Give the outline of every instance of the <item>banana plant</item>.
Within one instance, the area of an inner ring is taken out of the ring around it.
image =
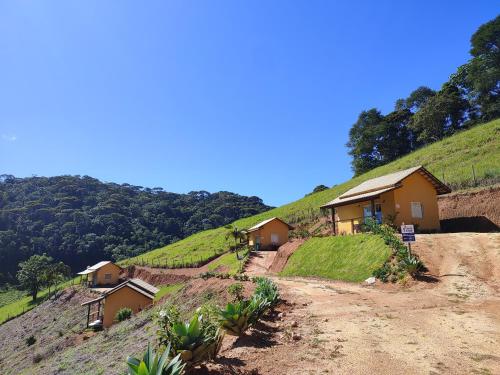
[[[173,358],[169,358],[170,350],[170,346],[169,344],[161,356],[155,353],[148,343],[148,347],[142,359],[129,356],[127,359],[127,364],[129,369],[128,374],[131,375],[179,375],[183,374],[185,365],[182,362],[179,355]]]

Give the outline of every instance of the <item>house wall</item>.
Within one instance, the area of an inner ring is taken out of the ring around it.
[[[287,242],[289,238],[289,227],[285,224],[279,220],[274,220],[264,225],[260,230],[253,231],[248,234],[249,245],[253,246],[256,242],[256,237],[260,235],[260,240],[261,248],[264,249],[272,246],[271,238],[272,240],[272,234],[278,234],[278,246],[279,246]]]
[[[399,227],[402,223],[418,225],[419,230],[427,231],[440,230],[439,212],[437,200],[437,194],[433,185],[426,179],[418,173],[414,173],[406,178],[402,181],[402,187],[394,191],[395,210],[398,212],[395,223]],[[423,209],[423,219],[412,218],[411,208],[411,202],[421,202]]]
[[[134,314],[152,305],[153,300],[125,285],[124,287],[109,295],[104,299],[103,322],[103,326],[106,328],[112,325],[116,314],[119,309],[126,307],[130,308]]]
[[[401,181],[401,187],[389,192],[381,194],[380,198],[375,199],[375,204],[381,203],[383,223],[392,222],[388,219],[395,215],[393,222],[396,226],[400,226],[402,223],[418,225],[418,229],[424,231],[440,231],[439,213],[437,201],[437,194],[433,185],[420,174],[414,173]],[[352,234],[352,228],[351,219],[354,219],[354,225],[363,223],[363,219],[358,219],[363,217],[363,207],[371,204],[369,200],[359,203],[338,207],[336,209],[336,220],[341,220],[337,225],[337,234]],[[423,215],[422,219],[412,218],[411,206],[411,202],[420,202],[423,209]]]
[[[350,205],[342,206],[336,208],[336,214],[335,221],[341,220],[337,224],[337,234],[352,234],[352,224],[356,226],[363,223],[363,206],[371,206],[371,201],[365,201],[363,202],[355,203]],[[386,223],[390,215],[394,215],[395,212],[394,207],[394,191],[390,191],[380,195],[380,197],[374,200],[375,204],[380,204],[382,211],[382,221]],[[354,219],[352,223],[350,219]]]
[[[103,285],[113,285],[118,284],[121,271],[121,268],[112,263],[108,263],[91,274],[89,274],[89,281],[92,281],[92,285],[96,286]],[[111,274],[111,279],[105,279],[105,274]]]

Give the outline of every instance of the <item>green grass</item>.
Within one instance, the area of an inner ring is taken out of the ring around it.
[[[296,201],[260,214],[233,222],[238,228],[247,228],[263,220],[276,216],[293,223],[307,220],[319,214],[319,206],[333,199],[349,189],[368,179],[418,165],[424,165],[428,170],[439,178],[444,177],[445,182],[457,186],[468,186],[472,181],[472,166],[474,166],[477,180],[500,177],[500,119],[481,125],[425,147],[384,166],[375,169],[329,189],[303,198]],[[134,258],[119,263],[125,265],[146,263],[153,266],[167,262],[177,261],[188,264],[207,259],[228,249],[231,241],[225,239],[226,228],[218,228],[197,233],[173,244],[151,251]],[[0,307],[0,323],[6,320],[8,314],[15,315],[22,313],[23,309],[31,308],[29,296],[11,304]],[[216,267],[220,264],[229,266],[231,270],[237,270],[238,264],[233,254],[228,253],[221,256],[211,267]],[[294,181],[283,181],[282,189],[286,189],[286,185]]]
[[[0,308],[4,306],[12,303],[24,297],[27,293],[24,291],[19,290],[11,288],[7,289],[0,290]]]
[[[247,228],[271,217],[276,216],[293,223],[309,219],[314,216],[319,214],[319,206],[333,199],[349,189],[368,179],[418,165],[424,165],[428,170],[439,178],[445,177],[445,182],[455,185],[466,185],[472,181],[472,166],[474,166],[477,180],[500,176],[500,119],[481,125],[425,147],[384,166],[375,169],[332,188],[303,198],[296,201],[260,214],[233,222],[238,228]],[[123,264],[139,264],[143,262],[152,265],[174,259],[183,260],[188,264],[191,257],[195,259],[206,258],[213,255],[216,250],[221,251],[226,250],[231,242],[225,239],[226,229],[218,228],[197,233],[173,244],[157,249],[128,260]],[[294,181],[283,181],[283,189]],[[228,254],[224,257],[230,258]]]
[[[172,294],[177,292],[184,287],[184,284],[165,284],[167,285],[162,285],[158,287],[160,289],[158,293],[156,295],[154,300],[155,302],[159,301],[162,297],[168,294]]]
[[[392,252],[380,236],[368,234],[359,234],[354,236],[321,237],[309,239],[293,253],[281,274],[283,276],[314,276],[336,280],[342,280],[354,282],[363,281],[372,275],[373,271],[383,265]]]
[[[228,269],[223,272],[227,272],[231,274],[235,274],[238,273],[242,261],[237,259],[236,253],[228,252],[218,258],[209,265],[208,270],[212,271],[216,270],[220,266],[228,267],[226,268]],[[240,251],[239,254],[240,256],[244,256],[247,254],[243,251]]]
[[[4,305],[0,307],[0,324],[4,323],[4,322],[13,317],[19,316],[25,312],[30,310],[38,305],[47,299],[48,295],[48,289],[44,289],[38,293],[38,297],[36,302],[33,302],[31,296],[25,296],[11,303]],[[73,283],[77,283],[79,279],[75,277],[75,279],[67,281],[58,285],[57,288],[58,290],[63,289],[69,286]],[[52,287],[51,292],[52,294],[53,289]]]

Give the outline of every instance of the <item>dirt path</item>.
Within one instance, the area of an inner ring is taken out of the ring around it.
[[[263,275],[267,274],[270,267],[276,257],[277,251],[253,251],[250,256],[250,258],[245,269],[245,273],[250,276],[256,276]]]
[[[500,374],[500,295],[498,281],[500,277],[500,234],[457,233],[453,234],[419,235],[414,249],[428,265],[430,273],[423,281],[415,282],[405,288],[395,285],[377,284],[372,286],[350,283],[308,279],[274,277],[287,304],[280,307],[281,313],[243,339],[225,343],[220,360],[208,373],[219,374],[338,374]]]
[[[293,311],[289,318],[299,322],[298,332],[310,340],[310,349],[300,354],[311,361],[314,357],[317,366],[326,372],[341,374],[365,374],[369,373],[386,374],[500,374],[500,298],[498,281],[500,276],[500,234],[457,234],[419,235],[414,250],[420,254],[439,281],[432,283],[420,282],[407,289],[402,290],[392,286],[379,286],[371,287],[355,284],[297,279],[275,279],[295,302],[308,304]]]

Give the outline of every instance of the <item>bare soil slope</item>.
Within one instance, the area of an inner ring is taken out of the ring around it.
[[[500,297],[498,287],[500,253],[500,234],[484,234],[461,233],[457,234],[419,235],[414,250],[421,255],[429,267],[429,273],[424,281],[417,281],[405,288],[395,285],[382,285],[368,286],[350,283],[307,279],[276,279],[283,297],[289,302],[279,307],[279,315],[252,330],[247,337],[225,341],[219,361],[200,372],[204,374],[291,374],[301,373],[362,374],[500,374]]]
[[[500,185],[491,186],[493,187],[473,189],[441,196],[438,197],[439,215],[442,222],[442,227],[444,231],[461,231],[465,230],[482,231],[492,231],[497,230],[500,225],[500,209],[499,205],[500,199]]]

